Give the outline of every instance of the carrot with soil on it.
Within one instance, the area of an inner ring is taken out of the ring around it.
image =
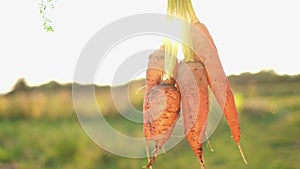
[[[211,88],[216,98],[224,113],[225,117],[227,121],[232,134],[233,138],[237,145],[240,151],[244,161],[247,165],[247,163],[240,145],[240,126],[239,122],[238,115],[236,108],[233,94],[228,80],[222,66],[216,49],[209,40],[209,39],[202,35],[202,37],[198,35],[193,38],[194,41],[195,49],[198,54],[198,58],[203,61],[205,67],[206,73],[210,88]],[[201,47],[200,50],[197,46],[198,43]],[[201,38],[206,39],[202,41]],[[199,36],[200,38],[195,38]]]
[[[248,163],[245,157],[242,149],[240,143],[240,125],[238,117],[238,114],[235,102],[233,93],[230,86],[228,79],[226,82],[226,95],[225,104],[223,110],[225,117],[232,133],[232,136],[237,145],[240,152],[244,161],[246,164]]]
[[[158,85],[153,87],[149,95],[148,100],[150,106],[148,110],[148,113],[150,121],[150,126],[151,140],[154,140],[155,144],[154,156],[152,158],[148,163],[146,167],[148,168],[151,167],[163,145],[170,139],[172,133],[179,115],[180,107],[180,93],[178,89],[175,85],[175,81],[172,79],[170,80],[164,80]]]
[[[156,159],[159,152],[164,144],[169,140],[171,136],[177,120],[179,118],[180,104],[180,93],[175,80],[175,75],[177,63],[177,51],[178,43],[175,41],[165,37],[164,41],[165,52],[163,68],[163,74],[161,78],[161,82],[157,85],[152,88],[148,96],[148,100],[149,106],[147,114],[149,121],[149,132],[151,136],[150,140],[153,140],[155,143],[154,155],[150,161],[148,161],[146,168],[150,168]],[[168,14],[173,15],[175,14],[176,2],[178,0],[168,0]],[[169,22],[173,22],[170,19]]]
[[[149,56],[148,67],[146,71],[146,82],[143,107],[144,125],[143,123],[144,129],[145,141],[146,155],[147,153],[148,162],[150,161],[150,157],[148,148],[148,144],[151,139],[152,135],[150,130],[151,126],[149,125],[151,125],[148,112],[150,106],[148,97],[152,88],[160,83],[163,72],[164,54],[164,46],[160,46],[162,47]]]
[[[177,82],[179,86],[181,94],[182,106],[182,111],[184,123],[184,130],[186,139],[191,147],[194,153],[199,160],[201,164],[201,168],[204,169],[204,165],[203,152],[202,145],[205,140],[205,135],[207,123],[209,109],[209,105],[208,101],[209,99],[208,86],[208,82],[206,78],[204,67],[201,62],[195,61],[191,61],[189,62],[181,62],[178,67]]]
[[[176,57],[177,53],[177,47],[175,44],[173,47],[172,43],[166,43],[165,45],[164,70],[159,84],[152,87],[146,99],[145,99],[147,103],[145,115],[146,115],[146,127],[144,127],[145,131],[146,139],[146,144],[148,144],[148,141],[152,140],[155,142],[155,146],[154,155],[150,161],[148,161],[146,168],[150,168],[156,159],[158,154],[162,147],[170,138],[174,128],[177,120],[179,116],[180,106],[180,93],[175,81],[174,77],[174,72],[176,71],[177,61]]]
[[[228,124],[232,134],[233,138],[237,145],[244,161],[247,165],[247,162],[243,153],[242,149],[240,145],[240,125],[237,111],[235,103],[233,94],[228,80],[222,66],[218,53],[217,49],[211,36],[208,30],[204,24],[199,22],[199,20],[195,17],[190,17],[194,19],[193,23],[194,27],[191,29],[191,33],[193,44],[194,49],[199,60],[201,60],[204,64],[208,81],[211,88],[217,100],[223,111]],[[189,14],[195,15],[193,9],[191,6]],[[186,1],[192,6],[190,0]]]
[[[186,25],[182,25],[181,39],[184,39],[187,45],[182,45],[182,48],[184,56],[184,61],[180,62],[177,73],[177,77],[176,79],[180,89],[181,95],[182,109],[184,128],[185,137],[201,164],[201,168],[204,169],[204,165],[203,152],[202,145],[205,140],[205,136],[208,116],[209,108],[209,104],[208,83],[205,72],[203,64],[199,62],[195,56],[194,52],[188,47],[192,45],[192,40],[190,36],[190,32]],[[185,21],[190,22],[192,18],[189,16],[187,3],[179,0],[177,9],[178,13],[178,16]]]
[[[179,115],[180,105],[180,101],[182,100],[184,123],[186,138],[201,163],[202,169],[204,169],[204,165],[202,144],[205,140],[205,136],[209,107],[209,98],[208,88],[210,87],[225,115],[234,139],[240,151],[245,163],[247,163],[242,151],[240,144],[240,125],[232,91],[225,73],[221,64],[217,49],[211,36],[205,25],[198,20],[192,6],[191,0],[182,1],[172,0],[168,0],[168,15],[178,16],[195,26],[182,25],[182,39],[186,42],[182,46],[183,52],[185,57],[183,62],[180,63],[178,70],[177,85],[175,81],[174,71],[177,63],[176,57],[177,53],[177,43],[167,38],[164,39],[164,45],[165,53],[163,61],[163,71],[159,71],[153,74],[148,67],[147,74],[146,89],[144,103],[144,131],[146,139],[146,148],[148,159],[147,169],[151,167],[162,147],[170,138]],[[155,142],[154,155],[150,161],[148,149],[148,142],[152,140]],[[151,64],[151,60],[149,60],[149,65]]]

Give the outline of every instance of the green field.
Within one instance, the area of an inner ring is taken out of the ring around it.
[[[29,89],[25,91],[19,91],[0,97],[0,169],[140,169],[147,163],[147,159],[134,159],[117,156],[103,150],[94,143],[84,132],[71,108],[72,101],[69,87],[61,88],[52,84],[52,88],[46,88],[42,86],[38,89]],[[277,77],[276,82],[259,81],[257,76],[249,77],[257,80],[246,83],[240,76],[230,78],[234,90],[239,111],[242,131],[242,145],[249,164],[245,165],[232,138],[224,117],[210,139],[212,145],[215,151],[211,152],[207,145],[204,145],[206,169],[230,169],[234,168],[243,169],[298,169],[300,165],[300,91],[300,81],[292,79],[282,81],[281,77]],[[156,169],[169,169],[200,168],[199,163],[186,142],[182,141],[179,145],[166,153],[159,156],[152,168]],[[142,134],[142,125],[131,122],[113,113],[105,117],[115,129],[130,133]],[[22,97],[28,98],[26,104],[22,106],[22,101]],[[45,99],[45,103],[41,101],[41,97]],[[139,108],[141,102],[136,101]]]

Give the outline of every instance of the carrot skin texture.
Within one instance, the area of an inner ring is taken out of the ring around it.
[[[205,35],[200,29],[197,25],[191,27],[191,33],[193,44],[194,50],[198,60],[204,64],[211,87],[214,94],[218,100],[221,107],[223,108],[225,103],[225,94],[226,82],[227,78],[224,71],[216,49],[210,40],[209,41],[208,35]]]
[[[233,93],[230,86],[228,79],[226,82],[226,98],[225,105],[223,111],[226,119],[229,125],[230,129],[232,133],[233,138],[236,143],[239,144],[240,140],[240,124],[238,118],[238,113],[237,111],[235,102]]]
[[[151,139],[153,139],[155,143],[155,153],[153,158],[148,162],[147,167],[148,168],[152,165],[156,158],[163,145],[168,141],[171,136],[177,120],[179,116],[180,106],[180,93],[178,89],[172,84],[166,84],[163,82],[158,85],[153,87],[149,95],[149,104],[150,106],[148,110],[151,115],[149,118],[150,120],[150,131],[152,135]]]
[[[150,110],[153,117],[157,117],[155,119],[151,119],[152,121],[152,131],[153,139],[159,147],[159,148],[170,138],[171,134],[172,131],[179,116],[180,106],[180,93],[178,89],[172,85],[166,84],[160,84],[160,85],[153,87],[150,93],[149,98]]]
[[[184,119],[185,136],[194,153],[197,157],[201,163],[201,167],[204,168],[203,152],[202,145],[204,141],[209,109],[209,105],[208,100],[209,100],[208,87],[208,83],[204,67],[201,62],[181,62],[178,67],[177,82],[179,86],[181,94],[182,105],[183,121]]]
[[[145,148],[148,161],[149,164],[150,160],[150,155],[149,151],[148,144],[151,139],[152,135],[151,130],[151,125],[149,117],[150,116],[148,111],[149,107],[149,102],[148,97],[152,88],[160,83],[163,72],[164,58],[165,53],[164,48],[164,46],[161,46],[159,50],[154,51],[149,57],[148,63],[148,67],[146,71],[146,79],[145,90],[143,108],[143,118],[144,122],[143,127],[145,138]]]
[[[163,47],[161,47],[161,49],[156,51],[152,54],[149,56],[148,67],[146,73],[146,83],[144,99],[143,105],[144,125],[144,133],[146,140],[146,142],[148,142],[152,136],[151,132],[150,131],[150,125],[149,114],[148,110],[150,106],[148,97],[152,88],[160,83],[163,72],[164,56],[165,52],[163,49]]]
[[[210,86],[217,100],[223,111],[228,124],[230,129],[233,136],[234,141],[239,145],[240,139],[240,126],[238,118],[238,114],[236,108],[233,94],[229,84],[229,82],[224,71],[215,45],[210,34],[204,24],[200,23],[194,25],[192,29],[193,44],[198,58],[201,61],[203,61],[206,71],[207,78]]]
[[[155,160],[158,152],[167,141],[170,137],[174,127],[179,114],[180,104],[180,94],[177,88],[175,86],[175,80],[168,81],[168,85],[161,81],[162,78],[164,65],[165,47],[161,45],[160,50],[156,51],[149,56],[148,67],[146,73],[146,80],[144,100],[143,107],[144,125],[145,145],[147,155],[148,159],[148,163],[147,168],[150,168],[152,164]],[[150,161],[150,157],[148,148],[148,144],[152,139],[156,143],[154,156]],[[177,89],[174,91],[175,97],[170,91],[171,94],[162,95],[162,93],[159,88],[163,89],[167,85],[169,89],[165,91],[169,91],[170,89]],[[178,108],[178,113],[176,110],[176,115],[169,112],[175,112],[171,109],[170,111],[166,106],[166,110],[161,109],[168,104],[173,105]],[[176,75],[178,64],[176,64],[174,70],[174,75]],[[168,116],[168,110],[170,117],[162,117],[164,116]],[[172,98],[165,99],[166,96]],[[169,99],[174,99],[173,103]],[[167,103],[164,105],[164,100]],[[175,95],[178,94],[179,93],[179,97]],[[177,98],[178,103],[175,102]]]
[[[217,50],[216,46],[212,37],[210,33],[209,32],[209,31],[205,25],[206,24],[204,24],[200,22],[196,22],[195,24],[194,22],[194,26],[199,29],[197,30],[200,31],[207,37],[209,41],[213,46],[216,50]]]
[[[160,84],[163,73],[165,50],[165,46],[161,46],[159,50],[156,51],[149,56],[148,65],[148,67],[146,71],[146,79],[145,90],[143,106],[144,127],[144,134],[147,142],[151,140],[152,140],[152,134],[150,130],[151,126],[150,120],[149,117],[150,116],[153,118],[158,118],[151,115],[151,114],[148,110],[150,106],[149,101],[149,95],[152,88]],[[176,75],[178,65],[177,63],[174,69],[174,75]]]

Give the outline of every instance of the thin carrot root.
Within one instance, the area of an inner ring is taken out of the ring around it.
[[[205,139],[205,132],[207,123],[209,107],[208,98],[208,83],[203,65],[199,62],[195,61],[196,62],[180,62],[178,69],[177,80],[181,93],[182,109],[186,139],[190,145],[194,153],[198,158],[201,164],[201,167],[204,168],[204,162],[202,145]]]
[[[212,144],[211,144],[207,134],[207,132],[205,132],[205,136],[207,141],[206,140],[208,148],[210,148],[210,151],[213,152],[214,152],[214,150]]]
[[[175,86],[175,82],[173,79],[170,81],[163,81],[158,85],[153,87],[149,95],[149,103],[150,107],[149,107],[148,111],[150,122],[150,131],[152,135],[151,140],[154,140],[155,144],[155,151],[154,155],[150,161],[147,165],[148,169],[153,164],[156,159],[158,154],[162,147],[170,138],[174,128],[177,120],[179,116],[180,106],[180,94],[179,90]]]
[[[140,93],[145,87],[146,89],[146,85],[143,86],[136,91],[135,94],[136,95]]]
[[[151,161],[149,151],[148,145],[148,141],[146,141],[145,146],[146,153],[148,162],[149,164]],[[152,166],[145,166],[142,168],[151,169],[152,169]]]
[[[211,152],[214,152],[214,150],[209,140],[207,140],[207,145]]]
[[[150,162],[150,157],[148,145],[148,141],[146,141],[145,146],[146,152],[148,163]],[[151,168],[150,167],[150,169],[151,169]]]
[[[147,168],[151,169],[153,164],[156,159],[158,155],[158,152],[155,152],[155,154],[152,158],[148,163],[146,167],[144,168],[149,169]]]
[[[248,163],[245,157],[242,149],[240,144],[237,144],[239,150],[245,164],[249,164]]]
[[[201,169],[205,169],[204,162],[204,157],[202,157],[201,165]]]

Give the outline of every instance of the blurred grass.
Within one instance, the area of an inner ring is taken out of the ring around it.
[[[138,169],[146,164],[147,159],[136,159],[120,157],[109,153],[100,148],[85,134],[76,118],[73,107],[70,86],[63,87],[56,83],[52,83],[36,88],[31,88],[18,84],[14,91],[6,95],[0,96],[0,169],[100,169]],[[295,77],[283,77],[272,74],[273,82],[268,75],[267,80],[258,75],[243,74],[239,76],[229,77],[234,91],[240,115],[242,134],[241,144],[249,164],[244,164],[237,148],[231,137],[231,134],[224,118],[210,139],[215,151],[211,152],[207,145],[204,145],[206,168],[219,169],[237,168],[242,169],[255,169],[259,168],[270,169],[297,169],[300,165],[300,157],[299,153],[300,147],[300,80]],[[98,102],[111,126],[122,133],[131,136],[143,136],[141,124],[133,123],[119,115],[110,100],[110,87],[96,88]],[[182,142],[164,155],[160,155],[154,165],[154,169],[163,168],[181,169],[186,168],[200,168],[200,165],[186,141]],[[130,89],[130,98],[134,99],[133,106],[141,110],[142,94],[136,94],[137,89],[143,86],[143,80],[126,86],[120,86],[125,90]],[[122,110],[129,108],[124,105]]]

